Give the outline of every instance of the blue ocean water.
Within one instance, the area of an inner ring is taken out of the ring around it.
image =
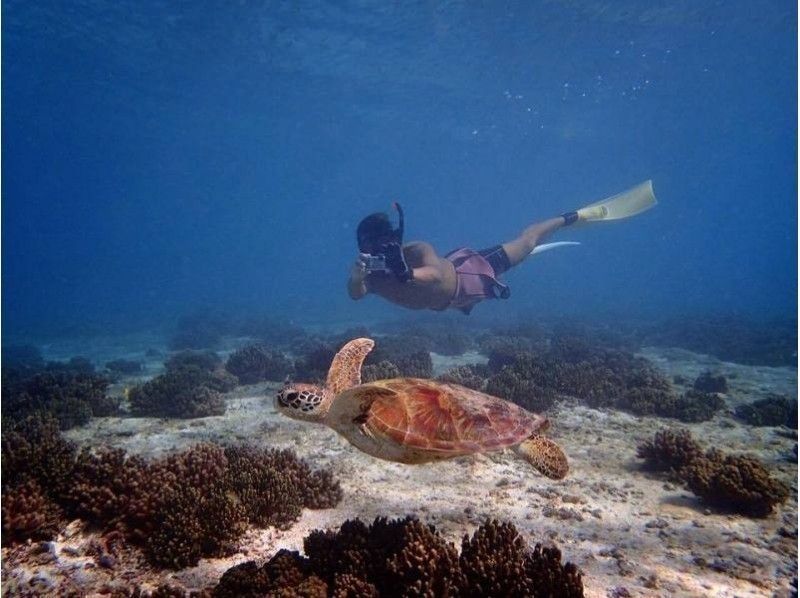
[[[373,297],[353,303],[344,286],[356,249],[354,229],[360,218],[400,200],[405,209],[407,238],[428,240],[441,252],[461,246],[481,248],[512,239],[526,225],[621,191],[652,178],[660,205],[631,220],[560,232],[552,240],[578,240],[582,245],[537,256],[508,274],[512,298],[478,305],[471,318],[541,312],[553,315],[622,314],[638,316],[731,313],[794,317],[797,303],[797,14],[795,2],[695,1],[659,2],[538,1],[534,2],[54,2],[7,0],[2,4],[2,307],[4,340],[93,326],[108,329],[154,325],[201,308],[269,313],[306,322],[358,321],[401,314],[403,310]]]

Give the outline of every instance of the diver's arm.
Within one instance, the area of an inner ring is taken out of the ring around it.
[[[351,269],[351,274],[348,283],[348,293],[353,300],[359,300],[365,296],[368,292],[366,281],[366,265],[360,256],[353,265]]]

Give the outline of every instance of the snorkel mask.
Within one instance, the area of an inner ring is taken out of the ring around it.
[[[398,214],[398,224],[396,228],[392,226],[388,214],[382,212],[373,214],[363,219],[359,224],[357,231],[357,241],[360,252],[366,255],[365,262],[368,274],[375,273],[392,274],[403,283],[413,278],[413,272],[406,263],[402,251],[402,244],[404,229],[404,214],[402,208],[398,202],[393,202],[393,206]]]
[[[384,212],[370,214],[359,223],[357,231],[357,243],[361,253],[374,255],[382,253],[382,249],[386,246],[393,243],[402,245],[404,229],[404,216],[402,208],[398,202],[393,202],[393,206],[398,214],[398,225],[395,229],[390,222],[389,215]]]

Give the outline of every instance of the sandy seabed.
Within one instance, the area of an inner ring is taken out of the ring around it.
[[[176,572],[153,569],[131,548],[108,567],[85,555],[86,545],[99,540],[76,520],[45,550],[38,543],[3,550],[3,595],[19,595],[27,587],[30,595],[55,595],[59,588],[73,587],[88,596],[97,595],[103,586],[153,588],[164,581],[192,590],[214,585],[226,569],[245,560],[265,561],[281,548],[302,551],[303,539],[312,529],[337,527],[347,519],[357,517],[369,523],[377,516],[400,517],[410,514],[435,525],[445,538],[457,544],[488,518],[512,521],[531,546],[537,542],[554,543],[562,550],[562,560],[576,563],[582,571],[586,596],[790,596],[797,571],[797,431],[784,428],[748,426],[730,416],[734,406],[776,393],[797,397],[796,369],[744,366],[677,349],[647,348],[640,352],[670,377],[679,375],[690,381],[706,369],[728,376],[727,409],[708,422],[689,424],[560,402],[549,414],[553,425],[549,434],[568,454],[572,471],[559,483],[545,479],[509,452],[423,465],[404,465],[380,461],[359,452],[329,428],[287,419],[275,411],[271,400],[279,384],[262,384],[239,388],[227,395],[227,412],[223,416],[189,420],[167,420],[148,418],[99,418],[64,434],[80,445],[109,445],[148,457],[160,456],[205,440],[226,443],[244,442],[262,446],[292,449],[313,466],[330,468],[342,485],[345,497],[335,509],[305,512],[291,530],[251,529],[239,543],[239,552],[229,558],[203,559],[197,566]],[[641,470],[635,446],[664,426],[687,428],[705,446],[758,457],[792,489],[790,500],[765,520],[708,511],[692,493]],[[455,358],[433,355],[437,374],[455,365],[483,360],[479,354],[468,354]]]

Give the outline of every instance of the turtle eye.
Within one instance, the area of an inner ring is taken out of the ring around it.
[[[281,391],[278,395],[278,399],[281,404],[285,406],[289,406],[292,402],[296,401],[299,393],[295,391],[288,392],[286,391]]]

